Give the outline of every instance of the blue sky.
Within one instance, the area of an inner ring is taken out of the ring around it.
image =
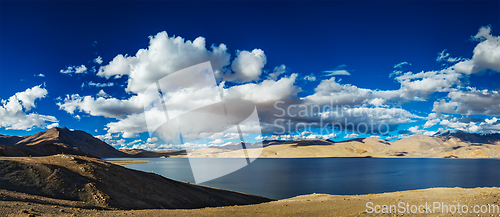
[[[349,109],[363,109],[374,112],[377,108],[397,112],[399,116],[390,118],[376,117],[376,123],[387,123],[392,130],[388,132],[365,133],[361,130],[342,130],[326,137],[319,137],[320,133],[317,128],[307,132],[287,132],[291,137],[280,138],[329,138],[337,141],[358,137],[377,136],[387,139],[395,139],[417,133],[432,134],[445,129],[462,130],[477,133],[494,133],[500,131],[500,123],[496,120],[500,115],[500,96],[497,91],[500,86],[498,38],[500,34],[500,2],[496,1],[343,1],[297,2],[277,1],[273,2],[253,1],[244,2],[116,1],[79,1],[31,2],[1,1],[0,6],[0,98],[3,104],[0,116],[0,134],[17,135],[29,135],[57,125],[86,131],[118,147],[137,147],[149,149],[169,148],[154,143],[140,123],[132,121],[132,116],[140,113],[130,99],[138,93],[125,90],[133,78],[123,73],[120,78],[108,77],[104,69],[120,54],[134,57],[139,49],[148,49],[151,39],[164,30],[168,35],[164,39],[167,43],[177,37],[192,41],[199,37],[205,38],[206,53],[223,44],[226,48],[225,57],[229,57],[227,64],[215,69],[218,83],[224,82],[226,89],[255,91],[264,89],[256,102],[265,139],[275,134],[272,103],[258,100],[268,95],[284,101],[284,105],[325,105],[326,99],[340,100],[339,105],[349,105]],[[247,72],[234,70],[235,59],[240,57],[247,66],[254,64],[258,75],[244,81],[240,78]],[[371,121],[370,117],[353,118],[348,121],[357,124]],[[283,66],[285,70],[274,79],[269,79],[269,74]],[[295,124],[303,122],[311,123],[316,121],[286,117]],[[341,102],[345,97],[356,101],[348,104]],[[75,69],[84,65],[86,70],[78,74]],[[252,99],[248,94],[240,93],[237,97]],[[178,55],[173,51],[165,51],[167,55]],[[77,93],[80,98],[66,98]],[[94,60],[98,57],[102,58],[102,64]],[[87,102],[82,99],[87,96],[92,97]],[[199,63],[194,60],[185,66]],[[441,51],[444,58],[437,60]],[[97,95],[102,89],[106,94]],[[401,68],[394,67],[405,62]]]

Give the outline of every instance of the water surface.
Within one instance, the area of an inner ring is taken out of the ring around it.
[[[256,160],[248,166],[230,174],[201,184],[202,185],[263,196],[274,199],[283,199],[305,194],[320,193],[343,195],[350,195],[389,192],[437,187],[500,187],[500,160],[496,159],[420,159],[394,158],[390,159],[372,158],[312,158],[274,159],[262,158]],[[150,160],[154,163],[123,165],[128,168],[156,173],[168,178],[180,181],[194,182],[188,159],[178,158],[113,158],[113,160]],[[208,159],[213,166],[222,167],[229,164],[236,159]]]

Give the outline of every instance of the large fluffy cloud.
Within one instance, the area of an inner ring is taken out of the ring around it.
[[[35,106],[35,100],[38,99],[43,98],[49,93],[46,89],[41,87],[41,85],[39,85],[34,87],[26,89],[25,91],[16,93],[13,97],[9,98],[11,99],[15,98],[21,101],[23,108],[24,106],[25,111],[30,111],[32,107],[33,109]]]
[[[485,27],[481,27],[478,32],[473,38],[473,39],[481,42],[475,47],[473,51],[473,55],[472,59],[467,59],[458,63],[454,65],[454,69],[458,72],[466,74],[471,74],[476,73],[482,71],[486,69],[490,69],[496,71],[500,71],[500,37],[491,35],[491,30],[490,26]]]
[[[500,119],[495,117],[483,119],[475,119],[467,117],[457,118],[456,117],[449,119],[445,119],[440,122],[441,125],[448,129],[464,131],[464,132],[475,133],[487,134],[496,133],[500,132]]]
[[[475,88],[467,87],[467,90],[459,90],[448,93],[447,99],[442,99],[438,101],[434,102],[433,111],[439,113],[443,112],[452,114],[475,115],[500,115],[500,92],[496,91],[484,90],[479,90]]]
[[[108,129],[108,133],[122,133],[122,137],[127,138],[132,138],[137,136],[137,134],[148,131],[146,120],[144,113],[136,113],[138,114],[134,114],[128,115],[123,119],[116,122],[112,122],[107,124]]]
[[[335,78],[324,80],[315,88],[315,93],[303,98],[296,97],[301,89],[294,84],[297,77],[295,73],[289,77],[285,77],[277,81],[266,80],[258,84],[247,84],[230,87],[224,91],[224,98],[239,98],[249,100],[255,103],[259,111],[263,132],[271,134],[294,133],[293,131],[308,131],[317,128],[333,128],[358,132],[378,134],[382,131],[392,130],[396,128],[398,124],[411,122],[416,118],[421,118],[399,107],[376,107],[384,105],[385,101],[402,101],[399,91],[376,91],[368,89],[359,88],[355,86],[336,82]],[[331,132],[326,132],[329,136]]]
[[[262,70],[267,61],[266,55],[264,53],[261,49],[255,49],[251,52],[247,51],[238,51],[236,57],[233,61],[231,67],[234,73],[230,73],[222,74],[223,78],[228,81],[233,81],[241,83],[258,80],[261,74],[262,74]]]
[[[400,91],[403,97],[414,100],[424,100],[430,95],[436,92],[445,92],[450,91],[454,87],[461,84],[462,74],[456,72],[450,68],[447,68],[442,70],[436,71],[432,71],[416,73],[415,74],[410,72],[406,73],[395,78],[401,85]]]
[[[403,97],[403,93],[397,90],[389,90],[385,91],[381,90],[374,90],[362,88],[349,84],[342,84],[337,81],[335,77],[326,80],[322,80],[319,85],[315,89],[315,93],[306,97],[303,99],[307,104],[332,105],[355,106],[359,106],[365,104],[380,105],[386,102],[401,102],[407,100]]]
[[[74,114],[76,110],[87,113],[93,116],[101,116],[120,119],[126,117],[126,115],[144,111],[143,110],[143,105],[141,99],[138,95],[130,97],[129,99],[123,100],[118,99],[114,98],[106,98],[101,96],[95,98],[91,96],[85,96],[83,97],[78,94],[71,95],[67,95],[62,102],[58,102],[57,104],[60,108],[71,114]]]
[[[330,134],[337,131],[348,131],[363,134],[384,134],[396,129],[399,124],[413,122],[417,119],[422,118],[407,111],[400,107],[386,107],[358,106],[354,107],[333,105],[329,104],[307,104],[303,102],[300,104],[289,104],[281,103],[276,105],[276,109],[280,112],[275,111],[266,119],[263,125],[263,130],[270,134],[296,133],[293,131],[310,131],[318,128],[321,135]]]
[[[154,36],[150,36],[150,46],[146,49],[140,49],[134,56],[122,55],[118,55],[107,65],[101,67],[96,75],[107,78],[114,77],[128,76],[126,91],[137,93],[143,92],[150,84],[167,75],[187,67],[203,62],[210,61],[214,70],[217,71],[230,64],[230,55],[227,50],[226,45],[222,44],[218,46],[212,45],[210,51],[206,47],[205,38],[199,37],[192,41],[179,37],[169,37],[166,32],[160,32]]]
[[[251,101],[257,104],[261,108],[267,108],[271,107],[277,101],[292,101],[297,99],[296,94],[302,90],[294,84],[298,74],[292,74],[291,76],[282,78],[278,81],[270,80],[265,80],[260,83],[256,84],[252,83],[234,86],[224,90],[224,97],[230,99],[243,99]]]
[[[293,101],[300,89],[293,85],[297,75],[283,78],[277,81],[270,80],[266,80],[258,84],[247,84],[235,86],[223,89],[224,82],[219,89],[221,89],[225,99],[242,99],[254,102],[259,110],[259,116],[264,116],[269,113],[267,110],[272,110],[273,103],[280,100],[289,101]],[[214,90],[210,88],[188,88],[177,91],[165,93],[169,101],[167,105],[168,112],[172,114],[181,113],[192,108],[196,108],[207,104],[207,99],[214,95],[220,93],[213,93]],[[123,133],[124,137],[129,138],[133,137],[140,133],[148,131],[146,119],[143,113],[137,112],[124,116],[117,117],[118,121],[107,124],[108,132],[113,133]],[[74,111],[77,107],[72,107],[68,102],[61,105],[69,104],[65,108],[69,111]],[[155,116],[164,116],[161,110],[148,111],[157,114]],[[97,101],[91,97],[86,97],[92,105]],[[87,113],[96,112],[102,110],[88,109]],[[78,104],[83,101],[79,97],[76,102]],[[214,102],[214,99],[210,99],[210,104]],[[71,99],[67,98],[69,103]]]
[[[0,107],[0,127],[8,129],[23,130],[30,130],[34,127],[38,127],[47,128],[58,126],[58,121],[55,117],[46,115],[42,115],[32,112],[28,113],[31,109],[36,108],[35,101],[38,99],[44,98],[48,93],[46,89],[41,87],[41,84],[28,89],[22,92],[17,93],[6,100],[2,99]]]

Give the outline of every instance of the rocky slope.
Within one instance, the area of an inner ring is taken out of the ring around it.
[[[8,200],[5,195],[11,195],[7,192],[28,194],[22,199],[28,201],[40,197],[53,199],[54,206],[58,204],[57,200],[70,201],[76,201],[70,206],[77,207],[87,207],[129,209],[174,208],[199,208],[217,206],[252,204],[271,201],[269,199],[257,196],[234,192],[174,181],[152,173],[148,173],[129,169],[106,162],[99,159],[82,156],[60,154],[46,157],[0,157],[0,189],[4,189],[3,200]]]

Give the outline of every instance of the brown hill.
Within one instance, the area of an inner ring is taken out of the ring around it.
[[[442,147],[443,143],[441,139],[439,138],[419,134],[391,142],[389,146],[379,153],[379,155],[386,156],[402,156],[421,157],[425,157],[433,154],[433,153],[442,151]]]
[[[271,158],[300,158],[323,157],[396,157],[419,158],[500,158],[500,134],[485,135],[473,134],[459,132],[440,136],[430,136],[418,134],[409,137],[394,141],[388,141],[375,138],[361,138],[338,142],[310,139],[295,141],[265,141],[262,150],[253,148],[256,146],[248,145],[247,153],[250,157]],[[246,157],[242,152],[231,148],[215,146],[209,147],[191,151],[189,157],[211,158],[214,157],[229,158],[234,157]],[[169,157],[188,157],[187,154],[181,153],[169,155]]]
[[[262,150],[254,148],[256,146],[247,145],[247,152],[250,157],[254,158],[258,157],[263,158],[300,158],[323,157],[368,157],[377,152],[382,150],[388,146],[387,142],[379,139],[371,138],[367,138],[363,139],[356,139],[340,142],[335,142],[316,139],[310,139],[295,141],[265,141]],[[224,158],[241,157],[245,157],[244,153],[238,150],[230,149],[223,147],[211,146],[211,147],[190,151],[189,157],[198,157],[203,158],[220,157]],[[172,155],[169,157],[187,157],[187,155]]]
[[[0,188],[12,193],[19,192],[34,196],[25,196],[24,201],[36,200],[37,196],[56,199],[52,205],[58,205],[56,200],[77,201],[71,206],[82,207],[91,207],[131,209],[168,208],[199,208],[217,206],[252,204],[270,201],[270,199],[257,196],[234,192],[174,181],[152,173],[148,173],[129,169],[106,162],[99,159],[73,155],[59,155],[44,157],[0,157]],[[3,192],[3,200],[8,200],[9,193]]]
[[[62,128],[54,128],[26,137],[12,138],[14,137],[5,137],[4,141],[6,145],[0,145],[0,156],[10,156],[14,157],[27,156],[46,156],[64,153],[64,154],[85,155],[102,158],[111,157],[127,157],[127,155],[118,151],[113,147],[85,132],[76,130],[72,131],[64,127]],[[16,142],[10,145],[8,142]]]

